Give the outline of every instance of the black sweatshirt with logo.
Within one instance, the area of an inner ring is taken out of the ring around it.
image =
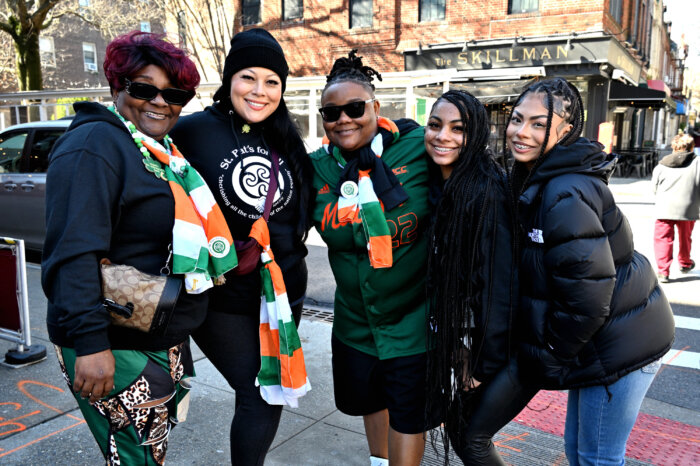
[[[236,115],[227,113],[216,104],[198,113],[180,118],[170,134],[178,148],[202,176],[210,188],[225,217],[234,239],[247,240],[252,224],[263,214],[270,174],[270,145],[263,137],[261,124],[248,124]],[[286,159],[286,154],[278,154],[279,162],[278,190],[275,194],[268,222],[272,249],[276,261],[282,270],[289,302],[293,305],[304,299],[306,290],[307,272],[304,258],[308,252],[301,238],[297,233],[299,192],[296,180]],[[249,315],[259,315],[261,284],[259,270],[243,276],[237,276],[230,272],[226,275],[226,284],[213,290],[210,295],[211,309],[220,312]]]

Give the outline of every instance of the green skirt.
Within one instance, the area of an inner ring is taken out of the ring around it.
[[[185,420],[188,406],[190,385],[187,379],[195,374],[188,341],[167,350],[157,351],[112,350],[115,361],[114,389],[104,398],[92,403],[73,392],[80,409],[108,464],[137,465],[159,465],[164,463],[169,432],[174,425]],[[56,353],[66,381],[72,391],[76,354],[72,348],[56,347]]]

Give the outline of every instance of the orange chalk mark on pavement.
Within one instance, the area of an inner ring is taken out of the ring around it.
[[[32,445],[41,441],[45,439],[53,436],[59,433],[80,425],[86,422],[82,420],[74,424],[58,430],[50,433],[44,436],[39,438],[13,449],[3,453],[0,453],[0,458],[15,452]]]
[[[17,428],[4,432],[0,432],[0,437],[14,433],[23,431],[27,429],[26,425],[15,421],[23,419],[36,414],[40,413],[40,410],[36,410],[38,411],[31,412],[15,418],[7,420],[0,418],[0,423],[0,427],[10,426],[14,425]]]
[[[502,440],[494,441],[494,445],[504,448],[509,449],[516,452],[521,452],[522,450],[518,448],[510,446],[503,442],[509,442],[515,440],[523,440],[530,434],[526,432],[514,436],[501,432],[500,435],[507,438]]]
[[[84,421],[80,418],[72,415],[48,404],[42,401],[28,392],[25,388],[25,385],[31,384],[53,389],[62,393],[64,392],[64,390],[49,384],[44,383],[36,381],[28,380],[24,380],[19,382],[18,383],[18,389],[26,396],[30,399],[35,402],[60,414],[64,414],[69,417],[76,420]]]
[[[55,431],[8,451],[4,451],[0,447],[0,458],[8,455],[32,445],[67,430],[85,423],[83,419],[63,411],[43,401],[33,394],[29,393],[28,388],[31,386],[38,386],[54,390],[63,393],[65,390],[52,385],[37,381],[29,380],[21,380],[17,385],[20,392],[28,398],[38,404],[60,414],[68,417],[77,421],[79,421],[71,425]],[[7,425],[13,425],[17,427],[13,430],[0,433],[0,437],[14,433],[26,430],[27,426],[16,421],[41,413],[41,410],[34,411],[0,423],[0,427]],[[15,411],[21,409],[22,404],[14,402],[0,402],[0,405],[14,405]],[[0,417],[0,421],[4,420]]]

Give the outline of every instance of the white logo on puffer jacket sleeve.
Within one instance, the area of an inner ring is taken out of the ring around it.
[[[536,229],[534,227],[532,231],[528,233],[528,235],[532,242],[539,243],[541,244],[544,243],[542,230]]]

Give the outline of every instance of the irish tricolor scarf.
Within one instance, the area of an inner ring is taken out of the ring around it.
[[[358,174],[358,182],[356,187],[353,182],[346,181],[340,188],[340,196],[338,200],[338,219],[341,224],[350,224],[354,222],[358,215],[362,223],[366,238],[370,265],[374,268],[388,268],[393,265],[392,246],[391,234],[380,202],[375,192],[369,170],[359,169]],[[381,158],[384,148],[383,136],[379,132],[373,139],[370,146],[376,157]],[[395,141],[399,135],[399,131],[394,122],[379,116],[378,125],[392,133]],[[338,147],[333,147],[332,154],[341,166],[346,165]],[[324,136],[323,145],[328,153],[330,149],[329,140]]]
[[[307,376],[301,344],[292,315],[281,270],[275,261],[270,245],[270,236],[266,220],[261,217],[256,220],[251,229],[250,237],[254,238],[262,248],[261,259],[263,265],[260,270],[262,286],[262,292],[259,329],[261,354],[261,367],[255,382],[260,388],[262,398],[270,405],[287,405],[298,408],[298,399],[306,394],[311,388]]]
[[[223,281],[223,274],[237,266],[237,259],[232,236],[227,226],[225,219],[210,190],[200,175],[185,159],[166,134],[164,140],[165,146],[137,130],[134,124],[126,120],[112,108],[113,112],[119,117],[129,130],[144,158],[143,160],[147,170],[166,180],[172,190],[175,203],[175,216],[172,245],[173,260],[172,273],[184,275],[186,291],[191,294],[199,294],[213,286],[212,277],[219,283]],[[154,156],[157,162],[150,158],[150,154]]]

